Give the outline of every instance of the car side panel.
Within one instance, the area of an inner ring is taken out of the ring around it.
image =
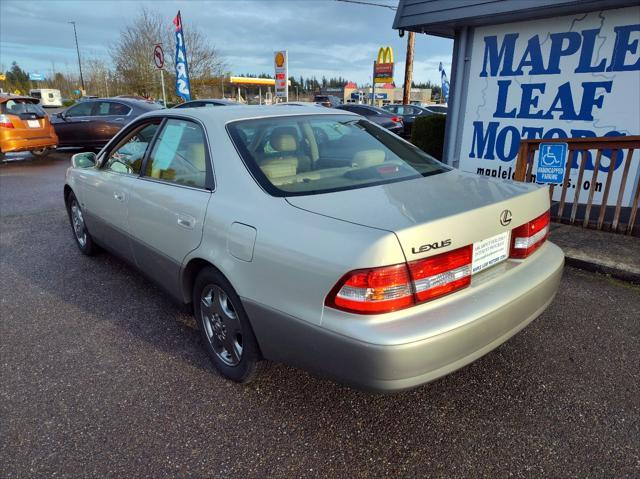
[[[120,174],[94,168],[74,170],[74,174],[77,178],[80,185],[79,198],[84,215],[87,228],[92,236],[103,246],[130,262],[134,261],[128,229],[128,205],[131,189],[137,180],[135,176]]]
[[[291,206],[284,199],[271,197],[259,192],[264,196],[255,202],[248,198],[242,200],[216,192],[207,212],[202,245],[186,259],[202,258],[212,263],[221,270],[241,296],[320,325],[325,297],[338,280],[350,270],[382,264],[393,264],[405,262],[402,250],[394,234],[333,219],[300,210]],[[246,261],[231,254],[230,245],[241,243],[245,238],[235,238],[234,222],[256,228],[256,237],[252,260]],[[257,321],[261,318],[250,318]]]
[[[176,297],[181,296],[180,277],[180,268],[186,255],[197,248],[201,242],[206,210],[212,195],[210,191],[180,186],[166,182],[143,178],[139,178],[130,193],[128,223],[136,264],[148,275]]]

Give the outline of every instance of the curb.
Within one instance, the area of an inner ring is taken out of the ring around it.
[[[573,267],[579,269],[595,273],[608,275],[616,279],[630,283],[640,285],[640,273],[614,268],[608,266],[571,257],[565,255],[565,264]]]

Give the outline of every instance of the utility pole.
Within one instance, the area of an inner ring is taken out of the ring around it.
[[[411,89],[412,83],[413,64],[414,52],[415,33],[409,30],[408,35],[406,56],[405,69],[405,74],[403,94],[403,104],[410,104]]]
[[[378,62],[374,60],[373,62],[373,66],[372,85],[372,90],[371,105],[374,106],[375,104],[375,72],[377,63]]]
[[[81,64],[77,35],[76,26],[76,22],[74,21],[67,22],[73,25],[77,54],[79,69],[81,85],[83,92],[85,88],[82,71]]]

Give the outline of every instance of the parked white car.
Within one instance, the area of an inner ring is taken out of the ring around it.
[[[252,106],[240,108],[201,108],[153,111],[138,118],[118,133],[100,153],[74,154],[63,192],[77,245],[88,256],[102,247],[126,259],[156,281],[180,303],[191,304],[207,350],[215,366],[225,377],[244,383],[252,378],[266,359],[290,363],[355,386],[378,390],[395,390],[413,387],[444,375],[471,362],[503,343],[542,313],[555,296],[565,260],[560,249],[548,241],[549,191],[534,185],[489,179],[449,168],[402,139],[357,115],[318,107]]]

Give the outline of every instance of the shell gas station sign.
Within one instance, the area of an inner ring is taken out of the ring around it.
[[[275,92],[277,97],[284,98],[288,101],[288,55],[286,50],[282,51],[278,51],[274,53],[275,81]]]

